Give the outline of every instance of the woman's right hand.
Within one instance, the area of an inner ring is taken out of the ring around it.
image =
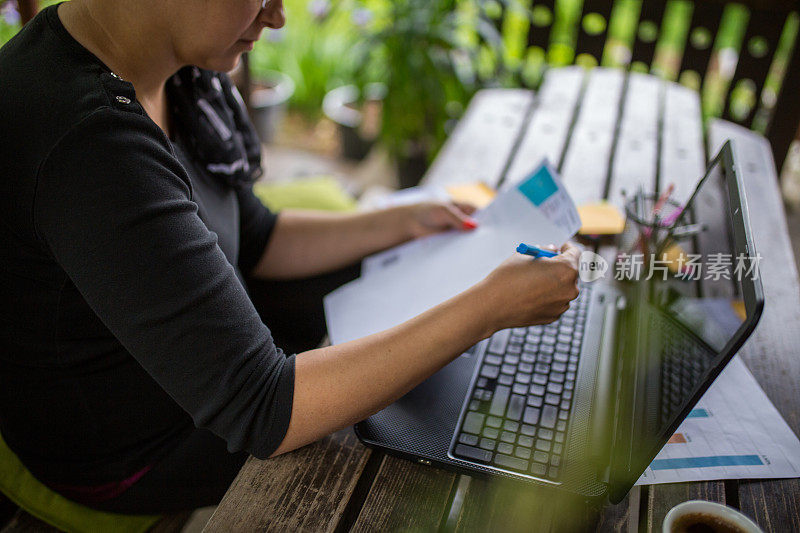
[[[529,256],[517,253],[506,260],[488,275],[481,284],[490,307],[489,312],[495,330],[539,324],[546,324],[554,321],[569,308],[569,303],[577,297],[579,293],[577,285],[580,250],[570,242],[562,247],[560,254],[552,258],[533,259]]]

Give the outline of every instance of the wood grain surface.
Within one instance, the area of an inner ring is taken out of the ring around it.
[[[537,95],[534,109],[529,122],[523,129],[522,139],[515,153],[511,156],[507,171],[503,178],[502,187],[514,186],[523,180],[545,158],[556,168],[560,165],[564,148],[567,142],[584,84],[585,70],[580,67],[568,67],[559,69],[549,70]]]
[[[370,455],[370,451],[358,442],[352,430],[348,428],[293,452],[268,460],[259,460],[250,456],[206,526],[206,531],[335,531]]]
[[[422,184],[434,184],[443,186],[449,184],[481,181],[492,187],[497,185],[514,150],[520,133],[523,129],[534,101],[534,92],[522,89],[484,89],[475,95],[467,111],[439,153],[436,159],[423,178]]]
[[[588,81],[583,93],[577,118],[570,136],[563,163],[560,169],[565,186],[577,205],[601,199],[604,194],[620,111],[626,79],[624,71],[612,69],[594,69],[589,73]]]
[[[448,510],[449,498],[457,476],[451,473],[387,455],[380,467],[369,495],[352,529],[359,532],[410,531],[433,531],[438,529]]]

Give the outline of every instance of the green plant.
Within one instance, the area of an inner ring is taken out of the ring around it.
[[[16,0],[9,0],[4,2],[0,2],[0,47],[4,44],[16,34],[20,28],[20,17]]]
[[[476,71],[487,49],[477,44],[476,33],[486,43],[495,44],[488,50],[501,51],[500,35],[486,16],[483,7],[485,0],[375,0],[369,3],[374,12],[374,22],[365,28],[355,55],[358,64],[373,78],[383,82],[388,87],[382,115],[382,141],[395,156],[413,156],[422,153],[431,158],[446,139],[448,122],[458,117],[480,84]],[[490,64],[501,65],[495,56]]]
[[[348,75],[354,68],[349,64],[355,36],[348,0],[286,0],[287,26],[280,30],[269,30],[265,38],[257,42],[250,58],[252,72],[255,81],[268,70],[277,70],[291,77],[296,85],[295,93],[289,103],[291,107],[301,112],[311,119],[318,118],[325,93],[336,86],[349,82]]]
[[[17,0],[0,0],[0,46],[4,45],[10,39],[21,29],[22,25]],[[39,0],[38,6],[40,10],[52,5],[60,2],[64,0]]]

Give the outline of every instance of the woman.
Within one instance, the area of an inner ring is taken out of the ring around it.
[[[577,249],[567,245],[559,257],[536,261],[512,256],[479,284],[402,325],[356,341],[287,356],[275,342],[244,289],[243,278],[298,280],[342,269],[369,254],[418,236],[463,226],[469,215],[453,205],[423,204],[341,216],[297,212],[269,213],[253,196],[250,185],[258,173],[258,147],[227,77],[214,73],[230,71],[265,29],[284,25],[282,0],[111,0],[75,0],[45,9],[0,51],[2,196],[2,270],[3,298],[0,361],[0,433],[37,478],[68,497],[96,508],[132,513],[164,512],[217,503],[249,452],[261,459],[288,452],[362,419],[389,404],[472,345],[500,329],[554,321],[576,296]]]

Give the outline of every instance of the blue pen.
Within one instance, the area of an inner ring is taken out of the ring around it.
[[[535,258],[544,257],[555,257],[559,253],[546,250],[541,248],[520,243],[515,251],[522,254],[529,255]]]

